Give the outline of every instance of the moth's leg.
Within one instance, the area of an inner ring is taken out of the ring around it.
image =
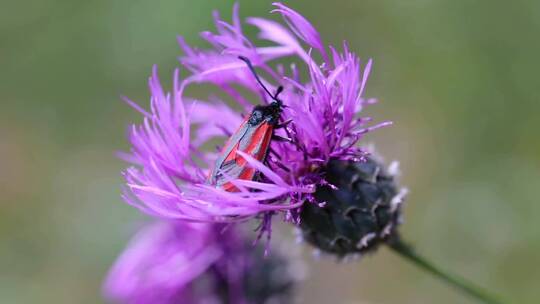
[[[299,143],[295,141],[289,141],[287,142],[291,143],[296,146],[299,150],[304,152],[304,154],[306,153],[305,149]],[[291,132],[290,132],[288,128],[284,128],[285,132],[288,137],[288,138],[292,138]],[[292,125],[292,130],[296,132],[296,126],[294,125]],[[288,125],[290,120],[288,120],[288,121],[284,123]],[[303,156],[306,157],[306,155]]]
[[[277,89],[273,97],[274,100],[277,100],[279,95],[283,92],[284,88],[284,87],[280,85]]]
[[[281,156],[274,150],[275,149],[269,148],[269,154],[273,155],[274,156],[278,159],[281,160]]]
[[[291,172],[291,170],[283,165],[281,162],[274,162],[275,165],[287,172]],[[279,160],[281,160],[281,157],[274,149],[270,148],[269,150],[269,154],[276,157]],[[265,163],[265,164],[270,166],[270,164],[266,158]]]
[[[275,127],[273,128],[278,129],[284,128],[292,122],[292,119],[288,119],[288,120],[275,126]]]
[[[292,143],[293,142],[291,138],[287,138],[279,136],[274,134],[273,136],[272,134],[272,139],[277,141],[286,142]]]
[[[294,144],[299,150],[303,150],[303,149],[299,144],[298,142],[295,142],[291,140],[292,136],[291,133],[287,127],[292,121],[292,119],[290,119],[281,124],[279,124],[275,127],[276,129],[283,128],[287,137],[288,137],[287,140],[281,140],[283,141]],[[293,124],[293,128],[295,127]],[[279,142],[279,139],[278,140]]]

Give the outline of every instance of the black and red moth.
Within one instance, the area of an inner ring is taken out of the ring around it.
[[[234,192],[238,191],[237,187],[229,181],[235,179],[252,180],[256,177],[256,170],[248,165],[247,162],[237,151],[241,151],[262,162],[266,158],[274,132],[278,124],[283,105],[281,100],[278,99],[278,95],[282,92],[283,88],[280,86],[275,94],[271,94],[260,80],[251,63],[247,58],[241,56],[238,58],[245,62],[257,81],[274,101],[268,105],[259,105],[255,107],[251,113],[231,136],[226,143],[217,159],[209,177],[209,182],[226,191]]]

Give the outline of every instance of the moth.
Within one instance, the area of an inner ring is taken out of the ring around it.
[[[259,84],[270,97],[273,101],[267,105],[259,105],[255,107],[238,128],[230,137],[221,151],[209,176],[209,182],[214,185],[227,191],[234,192],[239,191],[235,185],[229,181],[236,179],[249,180],[253,180],[256,176],[256,169],[249,166],[247,162],[237,151],[241,151],[262,162],[264,161],[269,150],[271,141],[275,138],[274,131],[280,127],[279,120],[284,106],[282,101],[278,97],[283,90],[282,86],[278,87],[276,93],[272,94],[261,81],[249,59],[241,56],[238,58],[245,62]]]

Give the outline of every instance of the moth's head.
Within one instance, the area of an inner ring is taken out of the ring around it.
[[[260,105],[255,107],[250,116],[248,121],[250,125],[254,126],[264,122],[274,125],[278,123],[282,110],[283,105],[282,105],[281,101],[275,101],[268,105]]]

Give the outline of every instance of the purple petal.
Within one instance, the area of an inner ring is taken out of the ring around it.
[[[271,12],[279,12],[287,23],[289,27],[295,34],[309,45],[319,51],[323,57],[325,61],[328,61],[328,57],[321,39],[320,35],[307,19],[305,19],[302,15],[281,3],[277,2],[273,3],[273,5],[279,7]]]

